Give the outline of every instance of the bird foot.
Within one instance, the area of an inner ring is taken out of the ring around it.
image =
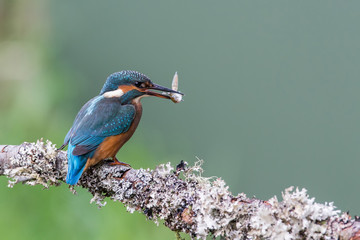
[[[118,165],[125,166],[130,168],[132,167],[128,164],[123,162],[110,162],[109,165],[112,166]]]
[[[117,158],[113,158],[113,162],[110,162],[109,165],[111,166],[118,165],[125,166],[130,168],[132,167],[128,164],[123,162],[118,161],[118,159]]]

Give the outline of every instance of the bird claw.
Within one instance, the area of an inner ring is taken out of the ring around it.
[[[109,163],[110,167],[111,166],[119,165],[131,168],[130,164],[124,163],[125,162],[121,162],[115,157],[114,157],[112,162]]]
[[[128,163],[118,162],[110,162],[109,164],[110,166],[114,166],[118,165],[127,167],[131,168],[131,165],[127,164]]]

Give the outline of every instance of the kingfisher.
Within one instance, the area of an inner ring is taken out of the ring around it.
[[[130,166],[117,160],[116,155],[120,149],[131,137],[134,133],[139,123],[142,113],[142,106],[140,100],[146,96],[153,96],[167,99],[171,99],[169,92],[184,95],[179,92],[153,83],[148,77],[141,73],[134,71],[122,71],[111,74],[107,79],[101,90],[99,95],[88,101],[81,109],[78,113],[71,128],[68,132],[60,149],[62,149],[68,145],[67,155],[68,159],[68,170],[66,180],[67,184],[74,185],[78,182],[83,172],[103,160],[112,159],[111,165],[123,165]],[[155,92],[150,90],[157,90],[162,92]]]

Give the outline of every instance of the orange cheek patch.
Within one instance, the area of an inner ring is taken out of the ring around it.
[[[130,91],[136,89],[134,90],[142,91],[140,90],[134,86],[132,85],[122,85],[124,86],[119,86],[119,90],[120,89],[122,90],[124,94]]]

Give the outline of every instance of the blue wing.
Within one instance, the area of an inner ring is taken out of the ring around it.
[[[66,182],[72,185],[77,183],[84,169],[87,159],[93,155],[96,149],[104,140],[107,137],[127,132],[135,116],[136,111],[133,105],[122,105],[115,99],[109,99],[102,96],[98,96],[87,102],[79,112],[72,127],[66,136],[64,141],[64,145],[69,144],[68,153],[69,168]]]
[[[72,128],[69,132],[67,137],[69,140],[70,144],[76,146],[71,154],[76,155],[84,155],[96,149],[103,141],[107,137],[127,132],[135,116],[135,109],[133,105],[122,105],[115,99],[110,99],[98,96],[87,103],[80,111],[76,118]]]

